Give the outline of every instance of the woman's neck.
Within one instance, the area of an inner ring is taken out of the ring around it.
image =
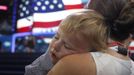
[[[105,52],[115,57],[125,60],[130,60],[129,56],[127,55],[125,56],[116,52],[116,51],[110,49]]]

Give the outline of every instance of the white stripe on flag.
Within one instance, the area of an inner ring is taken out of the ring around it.
[[[32,26],[33,23],[32,16],[28,16],[30,17],[19,19],[17,22],[17,29],[25,27],[29,27]]]
[[[132,47],[134,47],[134,41],[132,41],[129,46]]]
[[[57,27],[45,28],[33,28],[32,32],[35,34],[38,33],[55,33],[57,31],[58,27],[57,25]]]
[[[76,12],[79,12],[85,9],[72,9],[70,10],[66,10],[54,12],[48,13],[34,13],[34,17],[33,17],[35,22],[47,22],[58,21],[63,19],[69,15]]]
[[[62,0],[63,2],[63,4],[68,5],[73,5],[78,4],[82,4],[82,1],[80,0],[76,0],[75,2],[71,0]]]

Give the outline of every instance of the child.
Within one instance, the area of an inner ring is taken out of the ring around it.
[[[107,39],[108,38],[102,35],[105,34],[106,28],[106,26],[104,26],[104,21],[103,17],[98,14],[94,11],[88,10],[86,10],[81,12],[75,13],[73,14],[64,19],[60,24],[58,31],[51,43],[49,49],[51,57],[53,64],[54,64],[63,57],[72,54],[85,53],[90,51],[97,50],[105,50],[108,46],[106,45]],[[91,43],[89,42],[95,41],[98,43]]]

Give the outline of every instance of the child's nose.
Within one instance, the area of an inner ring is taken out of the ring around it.
[[[56,53],[56,50],[53,48],[51,48],[50,52],[52,53]]]
[[[52,47],[56,52],[60,51],[61,46],[60,41],[57,41],[53,43]]]

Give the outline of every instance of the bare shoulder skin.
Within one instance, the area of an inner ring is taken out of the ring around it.
[[[84,53],[80,54],[75,54],[67,56],[63,58],[53,67],[51,71],[49,71],[48,75],[96,75],[96,67],[95,69],[96,66],[94,61],[90,53]]]

